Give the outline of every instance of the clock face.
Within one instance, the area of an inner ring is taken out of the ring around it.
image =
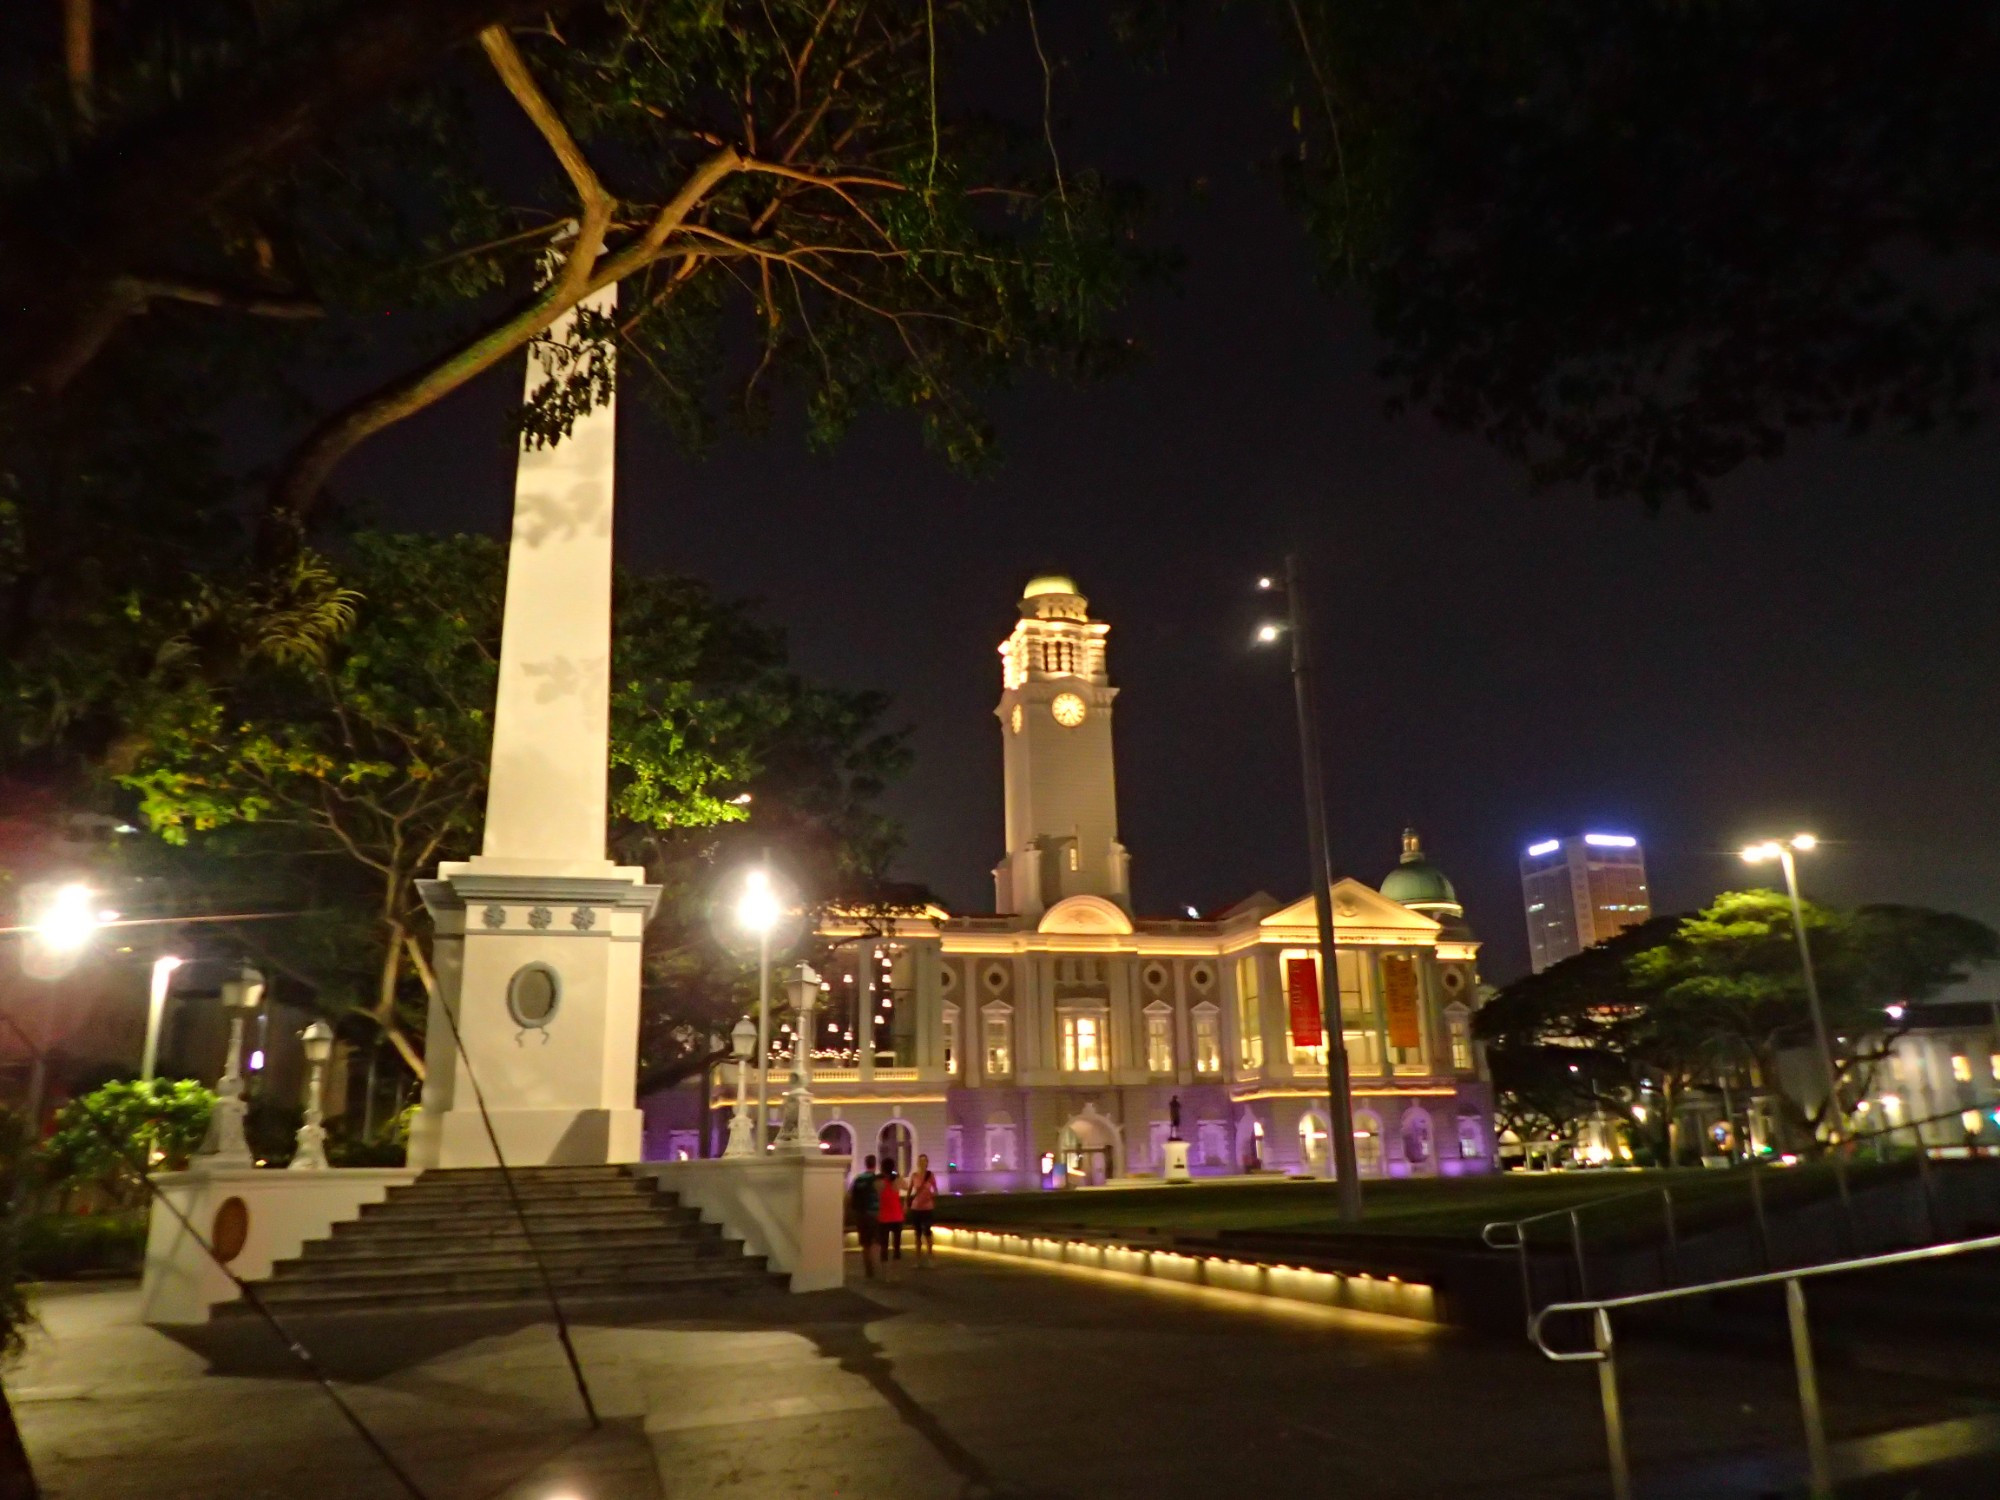
[[[1021,704],[1017,703],[1013,707],[1011,714],[1011,727],[1014,733],[1019,734],[1023,728],[1024,720],[1024,712]]]
[[[1065,692],[1056,696],[1051,705],[1051,712],[1057,722],[1066,727],[1075,727],[1083,722],[1088,711],[1084,699],[1073,693]]]

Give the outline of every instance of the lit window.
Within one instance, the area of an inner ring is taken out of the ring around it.
[[[943,1009],[942,1026],[945,1070],[948,1075],[956,1075],[959,1070],[959,1012],[956,1006],[947,1005]]]
[[[1463,1159],[1477,1159],[1484,1156],[1483,1134],[1478,1119],[1470,1116],[1460,1116],[1457,1123],[1459,1155]]]
[[[1961,1082],[1969,1082],[1972,1076],[1970,1058],[1964,1055],[1953,1055],[1951,1066],[1954,1079]]]
[[[1979,1110],[1965,1110],[1961,1117],[1964,1128],[1968,1134],[1978,1133],[1982,1128],[1985,1119]]]
[[[1469,1015],[1463,1007],[1454,1005],[1447,1008],[1445,1013],[1451,1054],[1451,1065],[1455,1071],[1471,1071],[1474,1065]]]
[[[1062,1069],[1074,1073],[1090,1073],[1104,1070],[1101,1047],[1102,1016],[1094,1011],[1065,1010],[1061,1016]]]
[[[1260,1069],[1263,1061],[1263,1039],[1261,1021],[1261,1000],[1257,959],[1254,954],[1238,959],[1236,968],[1237,982],[1239,1062],[1246,1070]]]
[[[1001,1007],[987,1010],[984,1016],[984,1052],[985,1074],[990,1077],[1011,1076],[1011,1014]]]
[[[2000,1081],[2000,1051],[1989,1055],[1989,1065],[1992,1076],[1996,1081]]]
[[[1149,1006],[1145,1014],[1148,1070],[1155,1075],[1171,1074],[1174,1070],[1174,1054],[1172,1034],[1172,1013],[1165,1005]]]
[[[1213,1006],[1203,1005],[1196,1007],[1192,1013],[1194,1053],[1194,1067],[1197,1074],[1218,1074],[1221,1070],[1221,1049],[1219,1035],[1219,1017]]]

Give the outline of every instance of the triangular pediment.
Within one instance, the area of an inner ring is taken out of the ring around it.
[[[1388,898],[1369,886],[1351,877],[1335,882],[1331,891],[1336,933],[1348,930],[1408,932],[1413,940],[1431,940],[1442,930],[1439,923]],[[1261,929],[1317,929],[1317,917],[1313,898],[1309,895],[1265,916],[1260,923]]]

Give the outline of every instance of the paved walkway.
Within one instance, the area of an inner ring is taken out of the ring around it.
[[[1117,1500],[1202,1500],[1266,1493],[1400,1500],[1446,1496],[1546,1500],[1604,1494],[1595,1383],[1589,1367],[1554,1367],[1516,1346],[1349,1315],[1184,1292],[983,1259],[944,1257],[938,1265],[808,1298],[761,1294],[581,1313],[576,1340],[606,1425],[588,1432],[550,1324],[531,1315],[323,1319],[298,1331],[433,1500]],[[243,1322],[180,1341],[133,1324],[137,1292],[128,1285],[51,1287],[40,1303],[43,1330],[6,1378],[30,1452],[52,1500],[349,1500],[400,1493],[319,1389],[299,1379],[264,1327]],[[1631,1354],[1625,1382],[1637,1463],[1656,1475],[1733,1448],[1797,1445],[1789,1369],[1781,1362],[1644,1347]],[[1835,1427],[1864,1431],[1971,1411],[1935,1386],[1830,1372],[1824,1378]]]

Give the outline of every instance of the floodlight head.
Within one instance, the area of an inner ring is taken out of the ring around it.
[[[1260,576],[1257,582],[1257,588],[1261,591],[1271,591],[1275,586],[1275,582],[1273,578],[1269,576]]]
[[[1800,833],[1793,836],[1790,841],[1791,847],[1795,850],[1803,852],[1816,848],[1817,840],[1814,835],[1807,833]]]
[[[1742,857],[1746,862],[1757,863],[1780,857],[1782,853],[1780,846],[1774,841],[1765,841],[1745,847],[1742,851]]]
[[[97,894],[83,882],[71,882],[57,888],[51,893],[31,924],[41,945],[52,953],[75,954],[87,945],[100,923],[100,915],[94,908]]]
[[[768,934],[776,925],[782,915],[782,909],[767,870],[761,866],[754,866],[745,873],[743,888],[736,907],[736,922],[747,932],[758,935]]]
[[[1267,622],[1259,626],[1255,634],[1255,639],[1258,644],[1268,645],[1277,642],[1283,633],[1283,628],[1275,623]]]

